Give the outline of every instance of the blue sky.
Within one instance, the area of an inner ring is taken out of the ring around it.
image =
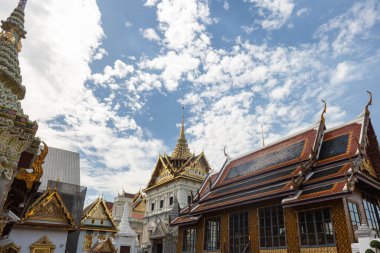
[[[110,200],[122,189],[133,193],[147,183],[159,153],[171,153],[178,137],[182,108],[185,107],[186,133],[191,149],[197,153],[204,150],[214,170],[218,171],[224,161],[223,146],[232,157],[261,146],[261,124],[264,128],[266,144],[276,140],[316,122],[323,108],[321,99],[328,100],[327,128],[355,118],[361,113],[368,100],[367,89],[373,92],[372,118],[376,131],[380,133],[380,75],[378,70],[380,61],[380,2],[372,0],[363,1],[227,0],[92,0],[43,1],[29,0],[26,10],[26,28],[28,32],[20,58],[24,84],[27,88],[27,94],[22,106],[30,118],[39,122],[39,136],[52,146],[81,152],[82,184],[89,187],[89,200],[102,193]],[[0,0],[2,19],[18,4],[16,0]]]

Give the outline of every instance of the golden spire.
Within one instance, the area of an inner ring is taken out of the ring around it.
[[[187,141],[185,136],[184,123],[184,110],[182,116],[182,121],[179,139],[178,138],[176,146],[172,154],[171,159],[174,160],[186,160],[191,157],[191,153],[188,147]]]

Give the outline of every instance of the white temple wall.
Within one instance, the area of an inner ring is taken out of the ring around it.
[[[14,227],[6,241],[8,243],[14,242],[17,246],[21,246],[21,250],[20,253],[30,253],[30,246],[44,236],[47,236],[50,241],[55,245],[54,253],[64,253],[66,248],[66,244],[68,232],[61,230],[50,230],[45,228],[44,230],[24,228]]]

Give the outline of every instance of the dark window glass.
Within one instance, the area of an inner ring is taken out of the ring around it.
[[[229,219],[229,253],[237,253],[250,252],[249,237],[248,214],[247,210],[243,212],[235,213],[230,214]]]
[[[380,235],[380,208],[379,201],[375,198],[371,196],[364,194],[363,195],[363,203],[369,227],[376,232],[379,237]]]
[[[259,208],[259,221],[260,243],[260,247],[264,248],[281,247],[286,246],[285,243],[286,239],[284,222],[283,215],[283,210],[281,206],[275,206],[271,207]]]
[[[188,204],[192,203],[191,202],[191,196],[188,196],[187,201],[188,199]]]
[[[170,205],[173,205],[173,197],[170,197],[169,200]]]
[[[327,209],[313,210],[314,211],[300,212],[299,215],[299,226],[301,245],[304,246],[332,245],[335,244],[334,230],[332,225],[330,209],[326,208]]]
[[[164,204],[164,200],[160,200],[160,208],[163,208]]]
[[[154,211],[155,205],[154,203],[151,203],[151,211]]]
[[[220,219],[219,217],[216,217],[212,218],[206,219],[205,223],[204,244],[204,250],[210,251],[214,251],[219,250],[220,246]]]
[[[186,253],[195,252],[196,246],[195,248],[196,242],[196,230],[195,228],[191,228],[189,229],[185,229],[183,233],[183,252]]]
[[[348,202],[348,206],[351,222],[353,231],[356,231],[361,223],[359,214],[358,209],[358,205],[351,202]]]

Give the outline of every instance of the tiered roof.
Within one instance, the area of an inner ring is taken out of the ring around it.
[[[171,225],[192,223],[196,222],[203,213],[240,205],[271,199],[279,201],[286,207],[335,198],[339,198],[353,191],[357,182],[365,182],[371,185],[380,192],[380,183],[378,179],[380,175],[380,154],[377,139],[374,133],[370,118],[368,107],[370,100],[363,114],[353,121],[329,130],[325,128],[324,112],[322,113],[320,122],[309,128],[256,151],[241,156],[234,159],[227,159],[220,172],[216,174],[208,176],[202,185],[199,192],[189,206],[181,211],[180,216],[172,221]]]
[[[192,154],[190,152],[185,135],[184,124],[184,118],[182,115],[182,123],[179,137],[175,148],[171,156],[166,154],[162,155],[159,155],[157,162],[152,174],[151,178],[145,191],[148,191],[156,187],[170,182],[177,178],[184,178],[199,182],[202,182],[207,175],[211,169],[205,156],[203,152],[198,155]]]

